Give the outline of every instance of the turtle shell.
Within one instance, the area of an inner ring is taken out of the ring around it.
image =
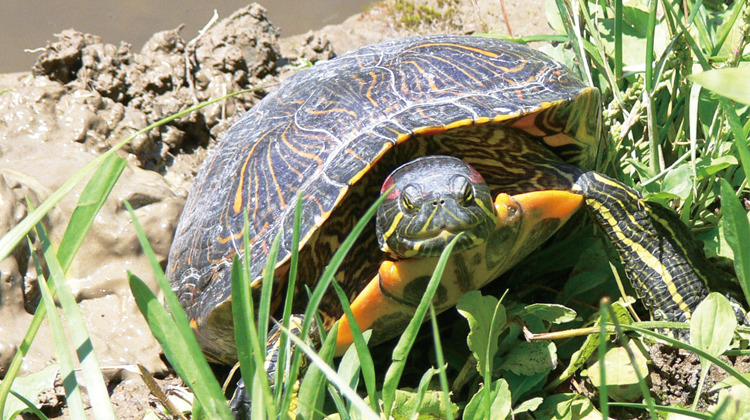
[[[391,169],[418,156],[437,152],[461,157],[479,168],[497,192],[502,183],[487,176],[498,165],[512,166],[526,151],[503,151],[504,158],[488,156],[481,142],[472,146],[458,134],[435,150],[434,135],[456,132],[480,137],[498,127],[510,127],[545,147],[556,158],[585,168],[594,165],[600,136],[600,102],[598,90],[586,87],[570,70],[540,52],[518,44],[490,38],[440,35],[404,38],[367,46],[294,74],[264,98],[231,127],[199,171],[181,217],[169,257],[168,276],[209,355],[228,362],[233,351],[230,302],[230,269],[233,256],[242,255],[243,213],[248,212],[252,277],[260,280],[273,239],[280,234],[281,242],[275,277],[281,286],[290,254],[295,204],[299,195],[302,205],[300,272],[304,283],[313,284],[338,243],[367,207],[377,198],[380,186]],[[359,269],[336,277],[353,296],[370,280],[368,272],[383,258],[373,237],[359,242],[352,253],[372,263],[351,260]]]

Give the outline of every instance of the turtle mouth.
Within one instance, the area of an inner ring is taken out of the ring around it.
[[[460,227],[443,227],[426,231],[421,231],[411,235],[400,235],[400,243],[404,246],[401,251],[402,256],[413,256],[417,254],[424,256],[439,256],[445,247],[460,234],[464,233],[454,248],[454,252],[459,252],[479,245],[484,242],[483,238],[478,234],[477,229],[481,228],[480,223],[475,223],[470,226],[463,225]]]
[[[446,246],[460,234],[463,233],[463,235],[453,249],[453,252],[461,252],[479,245],[485,242],[469,229],[463,228],[458,229],[443,228],[429,232],[423,232],[418,235],[408,237],[402,236],[399,242],[403,245],[397,254],[402,257],[410,258],[415,256],[428,257],[436,257],[441,255]]]
[[[465,226],[450,228],[452,227],[444,227],[418,232],[412,235],[404,235],[403,238],[416,241],[421,241],[435,239],[440,239],[449,240],[462,232],[470,232],[477,227],[478,223],[476,223],[470,226]]]

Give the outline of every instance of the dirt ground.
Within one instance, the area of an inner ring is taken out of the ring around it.
[[[254,3],[208,26],[202,35],[189,40],[177,29],[156,33],[139,52],[124,42],[118,45],[104,43],[97,35],[68,30],[56,35],[41,52],[31,72],[0,75],[0,209],[0,234],[8,231],[27,214],[25,196],[37,205],[76,171],[99,154],[142,127],[199,102],[248,87],[263,87],[253,94],[242,95],[205,108],[138,137],[120,153],[129,163],[67,274],[88,323],[97,354],[111,383],[113,401],[119,418],[141,418],[153,402],[135,367],[139,363],[171,387],[175,383],[161,357],[159,348],[136,309],[127,284],[126,270],[136,273],[156,291],[155,281],[142,254],[123,204],[126,199],[134,208],[164,266],[175,227],[195,172],[216,141],[234,120],[281,80],[299,68],[369,43],[413,34],[499,32],[517,36],[551,33],[546,23],[543,0],[467,1],[387,1],[375,5],[341,23],[283,40],[261,6]],[[4,374],[39,301],[36,271],[28,248],[20,245],[0,266],[0,378]],[[55,361],[50,332],[43,326],[23,364],[23,373],[35,372]],[[60,239],[82,188],[78,186],[43,220],[53,239]],[[42,404],[51,415],[65,417],[61,388],[43,393]],[[38,242],[32,252],[40,254]]]

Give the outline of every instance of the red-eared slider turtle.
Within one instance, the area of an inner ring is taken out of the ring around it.
[[[538,247],[581,207],[587,207],[617,247],[634,286],[657,319],[685,321],[706,293],[701,270],[705,259],[679,225],[677,218],[642,201],[636,191],[592,171],[600,147],[601,111],[599,90],[584,85],[571,71],[538,51],[510,42],[480,37],[440,35],[398,39],[365,47],[293,75],[235,123],[199,171],[185,207],[169,257],[168,274],[206,355],[227,365],[237,361],[231,316],[230,269],[234,255],[243,255],[243,213],[248,212],[252,277],[258,286],[273,239],[281,232],[281,249],[274,277],[277,294],[284,288],[289,263],[296,198],[302,193],[301,251],[298,287],[313,286],[336,249],[380,192],[395,184],[378,214],[376,225],[361,237],[335,276],[352,301],[352,311],[363,329],[373,329],[372,344],[397,334],[410,317],[443,246],[458,232],[466,232],[452,255],[434,302],[438,311],[452,307],[464,292],[484,286]],[[318,308],[327,329],[343,315],[339,300],[332,293]],[[347,322],[343,319],[338,335],[340,353],[352,342]]]

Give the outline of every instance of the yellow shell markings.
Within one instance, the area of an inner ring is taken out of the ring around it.
[[[285,123],[279,124],[275,126],[256,141],[247,155],[246,161],[239,175],[240,181],[240,187],[244,186],[243,179],[253,179],[252,185],[247,185],[248,189],[253,188],[254,192],[248,191],[249,196],[260,197],[260,181],[266,182],[267,187],[272,184],[280,208],[285,208],[288,204],[284,197],[284,187],[277,179],[272,153],[276,154],[287,164],[285,167],[301,177],[302,173],[295,169],[294,165],[289,165],[289,158],[302,158],[312,161],[319,167],[325,164],[317,153],[313,153],[302,150],[297,143],[293,143],[289,141],[290,130],[295,129],[293,121],[289,120]],[[270,134],[278,134],[277,130],[285,124],[288,126],[276,137],[274,144],[281,144],[291,152],[283,153],[269,147],[265,156],[267,172],[262,178],[259,174],[248,174],[248,163],[256,152],[255,148]],[[308,195],[302,198],[312,200],[319,209],[319,214],[316,218],[314,228],[301,238],[300,247],[304,246],[318,227],[327,219],[331,212],[323,212],[323,207],[314,196]],[[322,111],[306,110],[307,113],[316,114],[344,113],[356,118],[356,113],[347,109],[338,107]],[[278,218],[275,223],[266,224],[255,234],[250,243],[256,242],[270,228],[281,222]],[[251,218],[257,218],[262,202],[274,202],[273,197],[269,196],[265,200],[255,199],[256,203],[253,207]],[[242,210],[242,188],[238,188],[236,193],[234,209],[238,215]],[[220,242],[225,243],[230,240],[240,238],[245,231],[241,231],[225,238],[218,238]],[[337,204],[346,193],[347,189],[343,189],[336,200]],[[286,263],[286,259],[277,263],[276,269]],[[266,187],[266,194],[270,194],[270,190]],[[357,156],[353,150],[347,150]],[[237,212],[238,204],[240,208]]]
[[[602,214],[609,216],[602,219],[608,223],[612,229],[619,242],[636,253],[644,264],[659,274],[664,282],[674,303],[688,316],[691,314],[691,310],[684,301],[682,296],[677,289],[672,276],[660,260],[641,244],[633,241],[626,236],[618,225],[618,221],[611,214],[599,201],[593,200],[588,200],[588,205]],[[627,216],[629,220],[627,224],[628,228],[635,229],[639,227],[639,225],[632,214],[628,213]],[[622,189],[618,184],[610,180],[596,175],[598,180],[620,190]],[[628,191],[627,193],[632,200],[640,201],[640,198]],[[650,288],[643,287],[650,295]],[[617,202],[617,199],[608,194],[607,195]],[[600,193],[604,194],[606,193],[603,189]],[[651,301],[655,301],[652,294]]]
[[[424,48],[442,47],[468,51],[492,58],[497,58],[499,54],[479,48],[447,42],[436,42],[434,43],[424,43],[404,50],[401,54],[402,54]],[[518,58],[514,61],[518,63],[518,65],[514,67],[510,67],[500,66],[489,61],[484,61],[489,67],[493,67],[500,70],[496,74],[501,75],[505,72],[510,73],[515,73],[522,70],[526,65],[526,58],[520,55],[515,54]],[[504,52],[511,54],[510,50]]]
[[[372,79],[371,84],[370,82],[367,90],[366,97],[374,107],[378,107],[379,105],[372,94],[373,92],[373,88],[376,88],[378,78],[377,73],[373,72],[375,71],[370,71],[369,73]]]
[[[430,92],[439,93],[450,93],[450,91],[446,91],[438,88],[435,84],[433,77],[422,77],[428,80],[429,90]],[[424,76],[431,73],[426,72],[417,62],[413,60],[408,60],[410,61],[405,61],[400,64],[405,65],[412,65],[416,69],[418,73],[422,74]],[[412,91],[417,87],[412,86]]]
[[[235,197],[232,209],[236,214],[240,214],[243,208],[243,198],[242,194],[244,189],[244,181],[246,177],[247,168],[250,160],[255,153],[255,149],[261,144],[262,140],[275,131],[275,129],[284,125],[284,123],[282,122],[265,133],[255,142],[247,153],[239,174],[237,174],[239,183],[235,192]],[[252,215],[254,219],[257,215],[257,206]]]

